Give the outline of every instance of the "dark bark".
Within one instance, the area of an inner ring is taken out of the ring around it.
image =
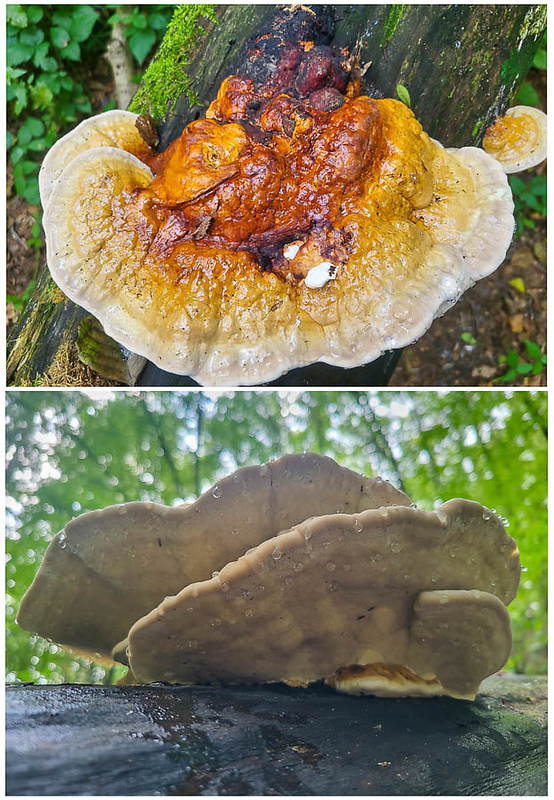
[[[386,96],[396,97],[396,87],[399,82],[409,90],[412,108],[428,133],[447,146],[478,144],[485,129],[492,119],[507,108],[531,63],[546,27],[546,5],[370,5],[335,5],[335,29],[332,44],[359,51],[361,63],[373,62],[363,79],[365,91],[376,90]],[[210,26],[208,37],[202,39],[188,71],[200,102],[191,109],[185,97],[181,97],[171,115],[161,126],[161,146],[165,147],[179,134],[188,122],[201,116],[214,97],[222,80],[236,70],[241,51],[246,41],[273,12],[275,6],[242,5],[220,7],[218,24]],[[8,378],[12,385],[31,384],[48,371],[62,343],[76,341],[80,323],[86,315],[69,301],[52,304],[50,282],[43,272],[34,295],[11,338],[9,349]],[[351,370],[320,364],[292,371],[272,384],[277,385],[380,385],[388,382],[399,356],[399,352],[391,352],[369,365]],[[190,378],[169,375],[148,364],[137,382],[143,385],[197,385]]]
[[[505,795],[547,795],[546,677],[507,675],[487,679],[475,703],[448,699],[386,699],[340,695],[318,685],[306,690],[281,686],[235,687],[107,686],[9,686],[6,693],[7,795],[312,795],[316,796]]]

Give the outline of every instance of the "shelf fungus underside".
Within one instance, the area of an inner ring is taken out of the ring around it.
[[[311,41],[279,50],[280,76],[263,85],[245,73],[226,78],[204,118],[192,122],[164,152],[156,153],[136,131],[137,116],[115,110],[86,121],[57,143],[43,164],[41,183],[48,262],[53,278],[70,298],[96,316],[112,338],[164,369],[212,385],[258,384],[271,380],[292,368],[319,361],[347,368],[370,362],[386,351],[412,343],[474,283],[497,268],[504,258],[514,230],[512,195],[500,161],[478,148],[446,149],[427,135],[411,111],[399,101],[360,96],[360,82],[332,49]]]
[[[519,553],[497,515],[475,502],[453,499],[429,513],[415,508],[407,496],[383,480],[363,477],[320,455],[288,455],[261,467],[243,468],[219,483],[190,505],[172,508],[139,501],[88,513],[72,521],[50,544],[43,563],[21,605],[17,620],[22,627],[83,651],[96,652],[130,665],[128,681],[197,684],[242,684],[284,682],[301,687],[322,679],[338,691],[393,696],[445,695],[473,699],[482,680],[503,666],[511,650],[510,620],[506,607],[516,595],[520,574]]]

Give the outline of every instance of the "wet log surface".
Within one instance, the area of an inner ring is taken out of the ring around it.
[[[398,82],[409,90],[412,109],[428,133],[450,147],[478,144],[487,126],[498,113],[503,113],[530,66],[546,26],[545,5],[334,5],[336,22],[331,44],[359,52],[361,64],[372,63],[361,84],[363,93],[375,90],[384,96],[395,97]],[[208,36],[201,40],[188,71],[200,102],[191,108],[185,96],[181,97],[171,115],[162,123],[160,131],[162,149],[179,135],[187,123],[203,115],[223,79],[237,70],[243,45],[275,11],[275,6],[245,4],[218,7],[218,24],[209,26]],[[10,338],[7,368],[10,385],[40,385],[42,376],[47,375],[62,346],[72,345],[77,338],[80,324],[87,315],[69,300],[59,301],[45,266],[36,290]],[[350,371],[320,363],[294,370],[269,385],[325,386],[336,385],[386,385],[401,353],[391,351],[372,363]],[[190,377],[171,375],[148,362],[136,384],[144,386],[197,386]]]
[[[386,699],[340,695],[320,686],[305,690],[282,687],[176,687],[164,685],[103,687],[77,685],[8,687],[6,694],[7,730],[7,795],[16,795],[420,795],[546,795],[546,677],[496,675],[484,682],[481,693],[474,703],[443,698],[425,699]]]

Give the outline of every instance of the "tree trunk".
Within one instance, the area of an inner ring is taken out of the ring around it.
[[[396,97],[396,84],[402,84],[410,94],[412,109],[426,131],[446,146],[477,145],[489,123],[507,108],[530,65],[546,27],[546,5],[335,5],[335,27],[332,44],[359,52],[361,63],[371,62],[361,88],[373,86],[385,96]],[[76,359],[74,375],[69,364],[66,384],[78,382],[83,371],[81,361],[99,370],[104,378],[143,385],[196,385],[191,378],[167,374],[149,363],[137,379],[137,360],[128,368],[129,353],[110,342],[103,342],[97,325],[93,345],[82,323],[89,315],[61,296],[44,269],[33,296],[9,341],[8,378],[11,385],[42,385],[45,381],[52,386],[52,373],[62,347]],[[207,37],[201,39],[188,70],[199,103],[191,107],[185,96],[180,97],[174,110],[160,127],[161,150],[177,137],[188,122],[201,116],[216,94],[222,79],[236,71],[240,51],[248,38],[258,30],[263,19],[273,14],[274,6],[236,5],[219,7],[217,25],[210,24]],[[275,385],[384,385],[390,377],[400,354],[392,351],[367,366],[348,370],[320,364],[293,370],[272,383]],[[98,351],[105,347],[111,352],[107,365],[99,366]],[[108,382],[99,375],[98,383]]]
[[[488,678],[475,702],[438,698],[385,698],[343,696],[324,687],[292,688],[283,685],[230,687],[196,686],[12,686],[6,690],[6,790],[8,795],[176,795],[301,796],[547,795],[546,676],[507,675]]]

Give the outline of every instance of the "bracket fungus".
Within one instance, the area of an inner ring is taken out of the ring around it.
[[[315,454],[289,455],[261,467],[245,467],[223,480],[190,505],[172,508],[137,502],[88,513],[72,521],[49,545],[45,559],[18,612],[19,625],[70,646],[107,655],[130,665],[130,677],[138,682],[219,683],[227,684],[283,682],[303,686],[322,679],[338,691],[392,696],[445,694],[459,698],[474,698],[482,679],[501,668],[510,654],[511,634],[507,606],[516,595],[520,574],[518,548],[497,516],[474,501],[451,500],[430,513],[415,508],[407,496],[379,478],[368,479]]]
[[[169,372],[189,375],[204,385],[256,384],[270,381],[292,368],[320,361],[343,367],[358,366],[414,341],[475,282],[497,268],[505,257],[514,229],[512,195],[499,160],[477,148],[445,149],[426,134],[410,109],[400,102],[361,95],[362,68],[352,56],[331,46],[332,20],[327,6],[314,11],[301,6],[277,11],[269,29],[250,41],[236,73],[226,78],[204,118],[191,122],[164,152],[158,153],[134,129],[134,118],[126,112],[109,112],[79,125],[55,146],[45,160],[41,180],[48,263],[52,276],[66,295],[97,317],[110,337]]]
[[[547,156],[547,116],[540,110],[532,107],[516,106],[509,109],[503,117],[499,117],[487,130],[483,142],[484,151],[497,159],[506,173],[513,173],[532,168],[540,164]]]
[[[269,28],[249,42],[237,72],[224,80],[204,119],[194,120],[164,152],[158,153],[140,137],[128,112],[110,112],[83,123],[61,140],[46,158],[41,177],[48,262],[52,276],[66,295],[97,317],[110,337],[169,372],[189,375],[204,385],[256,384],[270,381],[290,369],[318,361],[343,367],[356,367],[415,340],[474,282],[490,273],[502,263],[513,233],[513,203],[506,177],[498,161],[478,148],[446,149],[427,136],[411,111],[400,102],[361,95],[361,77],[365,72],[351,55],[330,45],[333,25],[327,6],[314,11],[303,6],[277,10]]]

